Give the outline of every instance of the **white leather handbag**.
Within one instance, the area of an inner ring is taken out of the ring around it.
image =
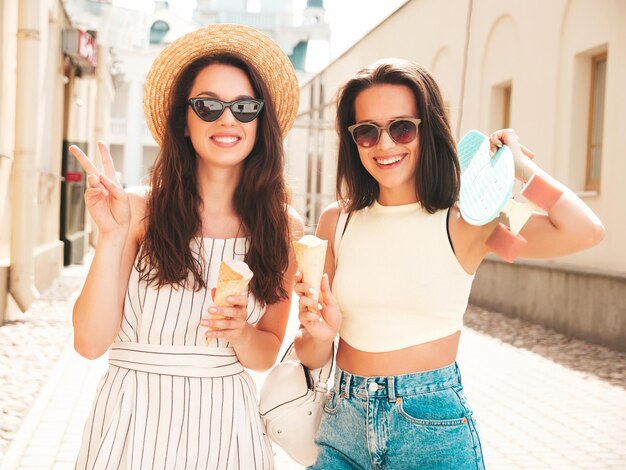
[[[328,393],[334,366],[334,346],[330,361],[320,369],[309,370],[297,358],[293,344],[291,344],[281,361],[271,370],[261,387],[259,409],[270,439],[284,450],[290,457],[303,466],[310,466],[314,464],[317,456],[317,448],[314,441],[319,427]]]

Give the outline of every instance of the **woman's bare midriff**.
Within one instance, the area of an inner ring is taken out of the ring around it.
[[[385,352],[366,352],[354,348],[344,341],[340,340],[337,355],[337,365],[346,372],[365,377],[399,375],[425,371],[445,367],[455,362],[458,349],[460,331],[449,336],[425,343],[397,350]]]

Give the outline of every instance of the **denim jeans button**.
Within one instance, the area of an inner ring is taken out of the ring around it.
[[[370,392],[374,392],[378,390],[379,388],[377,383],[373,382],[371,382],[368,388]]]

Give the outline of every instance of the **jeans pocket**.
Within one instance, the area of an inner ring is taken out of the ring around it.
[[[393,444],[393,453],[405,459],[412,458],[420,463],[419,468],[438,469],[443,468],[453,470],[484,469],[481,447],[474,423],[472,411],[462,398],[462,389],[458,387],[451,387],[430,392],[400,397],[393,406],[396,418],[392,422],[394,435],[400,436]]]
[[[460,426],[467,425],[469,416],[467,414],[466,409],[460,401],[458,395],[451,388],[416,395],[406,396],[397,400],[397,410],[399,415],[407,421],[413,424],[423,426]]]
[[[342,399],[340,394],[336,390],[332,390],[329,395],[325,403],[324,407],[324,411],[326,414],[333,415],[339,411],[339,407]]]

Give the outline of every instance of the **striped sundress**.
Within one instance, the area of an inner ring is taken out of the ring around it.
[[[256,388],[249,374],[244,370],[227,341],[216,339],[205,346],[205,328],[199,326],[200,319],[208,316],[207,310],[212,304],[210,289],[216,286],[220,261],[230,259],[243,260],[247,247],[246,238],[226,239],[197,238],[193,243],[198,256],[203,258],[208,289],[196,291],[168,286],[156,289],[139,280],[139,273],[133,267],[126,296],[121,328],[109,353],[109,368],[99,385],[93,407],[86,424],[75,469],[273,469],[272,449],[259,416]],[[250,293],[248,307],[248,322],[256,325],[264,312]]]

